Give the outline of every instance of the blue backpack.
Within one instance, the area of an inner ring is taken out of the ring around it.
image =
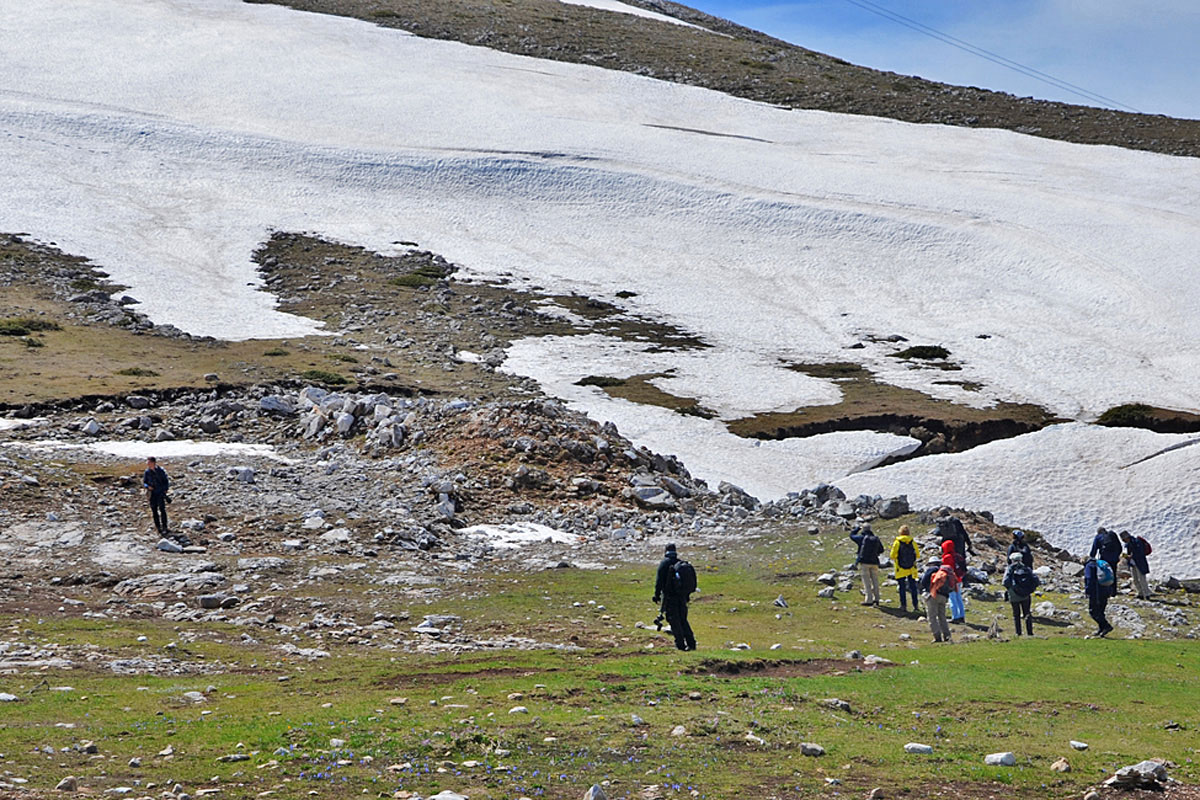
[[[1096,565],[1096,576],[1098,584],[1102,587],[1111,587],[1115,582],[1115,575],[1113,569],[1106,560],[1097,558],[1095,563]]]

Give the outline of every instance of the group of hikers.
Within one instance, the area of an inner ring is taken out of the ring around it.
[[[977,556],[963,522],[943,508],[932,531],[940,540],[939,550],[920,568],[920,549],[907,524],[901,526],[887,553],[898,585],[901,611],[917,614],[921,613],[921,597],[935,642],[951,642],[951,624],[964,624],[966,611],[962,588],[970,579],[967,556]],[[1105,616],[1108,600],[1117,594],[1116,569],[1123,554],[1132,575],[1134,592],[1140,600],[1152,597],[1147,578],[1151,545],[1142,537],[1123,531],[1119,533],[1100,527],[1084,562],[1083,580],[1091,617],[1099,625],[1095,636],[1105,637],[1114,629]],[[688,621],[688,602],[698,583],[693,565],[678,557],[676,544],[668,544],[656,574],[653,602],[660,607],[659,628],[665,618],[679,650],[696,650],[694,635]],[[1022,530],[1015,530],[1007,552],[1008,562],[1002,583],[1012,610],[1016,636],[1033,635],[1031,599],[1041,582],[1033,568],[1033,554]],[[858,548],[855,563],[860,573],[865,606],[880,605],[880,575],[884,546],[866,521],[853,527],[849,536]],[[169,536],[167,515],[170,481],[155,457],[148,457],[142,479],[157,533]]]
[[[921,553],[908,525],[901,525],[888,553],[898,585],[901,611],[916,614],[921,614],[921,597],[935,642],[952,642],[951,623],[966,623],[963,587],[973,579],[967,567],[969,556],[977,556],[963,522],[943,508],[932,533],[941,541],[936,553],[919,567]],[[1089,603],[1089,614],[1099,627],[1094,636],[1105,637],[1114,629],[1105,616],[1108,599],[1117,595],[1116,570],[1123,554],[1133,576],[1133,590],[1140,599],[1150,599],[1147,558],[1152,549],[1148,541],[1125,530],[1119,533],[1100,527],[1083,564],[1084,589]],[[693,566],[678,556],[676,544],[668,544],[657,569],[653,601],[661,610],[656,622],[660,630],[665,618],[679,650],[696,650],[695,636],[688,622],[688,602],[697,585]],[[1023,531],[1015,530],[1007,550],[1007,565],[1002,580],[1007,600],[1011,606],[1016,636],[1033,635],[1032,597],[1042,582],[1034,570],[1034,555]],[[864,606],[880,605],[880,574],[884,545],[866,521],[853,527],[849,536],[858,548],[855,563],[861,576]]]
[[[967,567],[967,557],[976,555],[968,533],[960,520],[943,509],[932,532],[940,539],[939,551],[928,560],[923,571],[918,568],[920,551],[907,525],[902,525],[890,548],[889,555],[898,585],[901,610],[907,613],[911,597],[913,613],[919,613],[918,592],[924,599],[925,611],[935,642],[951,642],[950,623],[965,623],[965,606],[961,588],[972,579]],[[1123,554],[1132,574],[1134,592],[1139,599],[1150,599],[1147,557],[1152,549],[1148,541],[1127,531],[1117,533],[1101,526],[1083,563],[1084,590],[1089,602],[1089,614],[1098,626],[1095,636],[1104,637],[1114,630],[1105,615],[1108,599],[1117,595],[1116,569]],[[1042,582],[1034,570],[1033,554],[1023,531],[1016,530],[1007,551],[1008,564],[1002,580],[1007,600],[1011,605],[1016,636],[1033,635],[1032,596]],[[884,547],[867,522],[851,529],[850,538],[857,546],[856,564],[861,576],[864,598],[863,605],[878,606],[880,601],[879,574]]]

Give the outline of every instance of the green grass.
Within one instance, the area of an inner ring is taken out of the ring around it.
[[[116,371],[117,375],[136,377],[157,377],[159,373],[151,369],[140,367],[131,367],[121,369]]]
[[[434,285],[440,280],[446,277],[447,271],[434,265],[424,265],[411,272],[391,278],[388,283],[394,286],[414,288]]]
[[[324,370],[316,369],[309,369],[301,372],[300,377],[305,380],[331,385],[344,385],[349,383],[348,379],[342,375]]]
[[[269,357],[278,357],[287,356],[291,353],[284,348],[276,347],[264,351],[263,355]]]
[[[12,317],[0,319],[0,335],[13,336],[27,336],[33,332],[54,331],[62,329],[55,321],[41,319],[34,317]]]
[[[579,646],[578,651],[502,650],[426,655],[325,642],[333,657],[314,663],[290,660],[274,647],[276,634],[255,629],[258,645],[237,644],[244,628],[132,619],[63,618],[48,614],[0,619],[7,637],[75,646],[98,644],[110,658],[160,654],[171,641],[182,661],[224,665],[218,674],[120,677],[81,661],[78,669],[4,676],[0,688],[24,698],[5,707],[0,743],[5,768],[43,792],[70,773],[95,790],[142,782],[183,782],[191,792],[217,775],[225,797],[358,795],[455,790],[477,800],[528,797],[577,800],[591,783],[609,779],[610,798],[636,798],[655,783],[664,797],[827,797],[826,777],[841,779],[843,796],[854,797],[882,785],[889,796],[924,797],[935,783],[966,796],[1075,797],[1116,768],[1152,755],[1174,760],[1173,776],[1188,783],[1200,780],[1193,736],[1200,719],[1196,688],[1200,650],[1183,641],[1083,640],[1076,631],[1043,627],[1041,639],[933,646],[922,623],[857,606],[857,595],[819,600],[811,576],[852,558],[841,533],[814,537],[786,530],[773,538],[709,550],[683,547],[701,574],[691,617],[701,650],[679,654],[664,635],[634,625],[652,620],[653,559],[601,571],[578,569],[479,573],[459,589],[452,584],[430,605],[397,592],[380,611],[459,614],[466,631],[481,639],[513,635]],[[863,671],[841,657],[851,648],[888,657],[897,666]],[[44,754],[41,746],[68,747],[84,738],[97,742],[103,761],[76,752]],[[331,598],[371,591],[371,586],[346,583],[305,590]],[[985,767],[982,756],[1004,749],[1019,755],[1015,768]],[[973,602],[968,618],[983,624],[1008,606]],[[931,744],[935,755],[919,757],[902,752],[907,741]],[[802,740],[820,743],[828,755],[812,759],[798,753]],[[181,695],[211,687],[206,704],[187,705]],[[1074,769],[1064,776],[1050,773],[1049,764],[1065,755]],[[834,696],[850,703],[851,712],[835,710],[821,701]],[[806,677],[797,675],[812,659],[832,659]],[[251,755],[246,763],[217,762],[233,751]],[[1086,753],[1069,749],[1070,738],[1090,743]],[[192,643],[180,637],[193,628],[206,632]],[[177,752],[170,760],[153,755],[169,745]],[[789,601],[787,610],[771,604],[780,593]],[[49,692],[57,685],[73,685],[73,693]],[[142,757],[142,768],[126,767],[132,756]],[[901,521],[880,523],[886,536]],[[766,743],[746,743],[748,730]],[[670,736],[678,724],[688,735]],[[751,651],[729,649],[744,641]]]

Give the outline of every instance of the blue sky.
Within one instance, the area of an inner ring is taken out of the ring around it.
[[[856,5],[856,0],[794,0],[790,2],[764,2],[760,0],[683,0],[694,7],[768,33],[779,38],[859,64],[956,84],[977,86],[1028,96],[1092,105],[1124,106],[1148,113],[1200,119],[1200,0],[863,0],[1116,102],[1112,105],[1082,98],[935,40]]]

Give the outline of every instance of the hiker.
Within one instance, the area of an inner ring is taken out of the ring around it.
[[[1032,594],[1040,584],[1040,580],[1025,561],[1021,551],[1014,551],[1009,556],[1009,565],[1003,579],[1003,584],[1006,590],[1007,598],[1011,605],[1016,633],[1018,637],[1022,635],[1022,618],[1024,621],[1027,635],[1033,636],[1033,627],[1031,609]]]
[[[666,546],[663,558],[658,566],[653,600],[655,604],[661,604],[661,608],[670,627],[677,649],[683,651],[696,649],[696,643],[693,632],[688,622],[688,604],[690,595],[695,589],[695,571],[688,562],[680,560],[677,555],[675,543],[671,543]]]
[[[1085,591],[1089,604],[1089,614],[1098,625],[1098,629],[1095,636],[1104,637],[1114,629],[1106,618],[1105,613],[1108,600],[1111,595],[1109,582],[1115,586],[1115,576],[1107,563],[1101,564],[1102,561],[1090,556],[1084,562],[1084,575]]]
[[[941,545],[942,554],[941,561],[942,565],[948,567],[953,571],[955,578],[955,587],[949,596],[950,613],[951,617],[950,622],[955,623],[965,623],[965,605],[961,592],[961,583],[966,574],[965,561],[959,558],[955,548],[955,542],[949,538],[944,538]]]
[[[168,494],[170,483],[169,479],[164,469],[158,465],[155,457],[151,456],[147,459],[146,468],[143,475],[143,486],[147,493],[150,507],[157,532],[164,537],[168,534],[168,525],[166,505],[169,501]]]
[[[899,595],[901,610],[907,611],[907,594],[911,595],[913,612],[919,612],[917,579],[918,571],[919,548],[910,534],[909,525],[902,525],[890,549],[890,558],[894,565],[894,575],[899,585]]]
[[[1032,552],[1030,546],[1025,540],[1025,535],[1023,531],[1016,529],[1013,533],[1013,540],[1008,549],[1007,554],[1011,563],[1011,558],[1014,553],[1019,553],[1025,566],[1032,569],[1034,561]]]
[[[858,551],[855,563],[860,567],[865,598],[862,605],[871,605],[878,606],[880,601],[879,582],[879,557],[883,550],[882,544],[878,538],[873,532],[869,523],[865,523],[852,529],[850,537],[858,547]]]
[[[1147,578],[1149,568],[1147,559],[1150,549],[1148,542],[1141,536],[1134,537],[1127,531],[1122,531],[1120,537],[1125,546],[1126,558],[1132,574],[1134,591],[1139,599],[1149,600],[1151,596]]]
[[[1097,534],[1094,539],[1088,557],[1093,558],[1097,556],[1105,561],[1114,574],[1122,553],[1122,546],[1120,540],[1115,532],[1099,527]],[[1111,585],[1105,587],[1110,597],[1115,597],[1117,593],[1117,586],[1114,580]]]
[[[964,569],[967,562],[967,555],[976,556],[969,535],[960,519],[952,515],[949,508],[941,508],[940,517],[937,522],[939,533],[950,538],[955,544],[956,554],[961,561]]]
[[[946,617],[948,599],[957,588],[958,581],[952,566],[947,565],[935,558],[930,560],[921,582],[924,591],[927,616],[935,642],[952,642],[951,631]]]

